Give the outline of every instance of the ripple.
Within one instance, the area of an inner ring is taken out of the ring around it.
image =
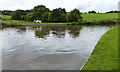
[[[68,53],[68,52],[71,53],[78,51],[75,49],[71,49],[69,50],[56,50],[57,52]]]

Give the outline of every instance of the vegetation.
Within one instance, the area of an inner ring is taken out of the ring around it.
[[[11,16],[9,15],[0,15],[0,18],[3,20],[7,20],[11,19]]]
[[[113,19],[118,19],[118,13],[82,13],[81,16],[83,17],[83,21],[87,21],[96,20],[100,20]]]
[[[92,14],[94,13],[89,13],[85,14],[79,15],[83,17],[83,21],[81,22],[71,22],[61,23],[62,22],[64,21],[61,21],[60,23],[56,23],[54,24],[58,24],[62,23],[60,24],[76,25],[112,25],[120,23],[120,20],[117,19],[117,15],[119,14],[115,13],[105,13],[101,14],[97,13]],[[11,25],[9,24],[13,25],[17,24],[18,26],[18,24],[21,25],[25,24],[23,25],[39,24],[52,24],[48,22],[51,22],[49,20],[51,12],[46,12],[42,14],[42,19],[40,19],[44,22],[40,23],[35,23],[31,22],[33,19],[33,15],[32,17],[33,13],[28,13],[30,14],[25,15],[25,17],[23,15],[23,20],[25,18],[25,21],[15,20],[17,21],[13,20],[9,20],[11,19],[11,16],[7,15],[0,15],[0,17],[4,20],[1,22],[5,25]],[[63,12],[63,15],[67,14],[64,12]],[[105,17],[101,17],[101,15],[103,16]],[[62,17],[66,18],[65,17],[65,16]],[[92,20],[87,20],[90,19]],[[69,15],[68,13],[67,15]],[[94,17],[96,18],[93,18]]]
[[[110,30],[102,36],[102,37],[96,46],[92,54],[89,59],[85,65],[82,70],[118,70],[118,27],[113,28],[115,29]]]
[[[49,19],[50,22],[66,22],[67,21],[66,18],[66,11],[63,7],[63,9],[61,8],[57,8],[59,9],[54,9],[51,13]]]
[[[114,10],[116,11],[111,11],[105,13],[120,13],[120,11],[118,11]]]
[[[68,17],[68,21],[71,22],[77,22],[82,20],[82,18],[79,10],[77,9],[75,9],[69,13]]]
[[[50,12],[46,12],[42,14],[42,19],[41,17],[42,22],[49,22]]]
[[[73,22],[67,24],[69,25],[113,25],[120,24],[120,20],[116,19],[112,19],[110,20],[106,20],[94,21],[90,21],[78,22]]]
[[[16,24],[19,25],[17,24],[22,25],[24,24],[26,25],[30,24],[28,25],[35,24],[51,24],[48,22],[52,21],[50,22],[57,22],[62,23],[60,22],[65,22],[67,23],[63,23],[61,24],[76,25],[82,25],[80,24],[85,25],[111,25],[120,23],[120,22],[118,19],[117,21],[118,15],[117,13],[84,13],[80,15],[77,14],[80,14],[78,10],[76,8],[76,12],[75,9],[69,13],[66,13],[66,10],[63,8],[64,9],[60,8],[55,9],[51,12],[49,12],[49,8],[48,10],[45,6],[45,8],[47,12],[44,12],[41,16],[42,18],[41,19],[43,23],[33,23],[29,21],[33,21],[34,20],[34,16],[35,16],[33,12],[35,11],[31,10],[32,12],[33,13],[28,13],[31,11],[16,10],[16,12],[14,12],[18,18],[19,16],[18,20],[19,18],[21,19],[16,21],[12,20],[9,21],[10,18],[11,20],[11,16],[9,15],[0,15],[0,19],[1,18],[3,19],[2,23],[5,25],[11,25],[9,24],[14,25]],[[22,13],[18,16],[18,14],[17,13]],[[83,21],[81,23],[81,21],[83,17]],[[27,12],[26,15],[25,14],[24,16],[25,12]],[[20,21],[20,20],[24,20],[25,21]],[[80,22],[75,22],[78,21]],[[77,20],[74,20],[75,19]]]
[[[12,15],[11,19],[16,20],[22,20],[21,16],[22,17],[24,15],[26,15],[26,12],[23,10],[17,10],[13,12]]]
[[[35,6],[31,12],[32,13],[28,13],[31,11],[19,10],[17,10],[12,13],[12,18],[10,19],[16,20],[20,20],[31,21],[38,20],[42,20],[42,22],[57,22],[55,23],[62,22],[67,22],[67,21],[71,22],[75,22],[82,21],[82,18],[80,13],[79,10],[75,9],[74,10],[69,13],[71,14],[67,14],[65,8],[61,9],[63,8],[57,8],[52,10],[54,11],[50,11],[48,7],[47,9],[46,6],[42,5],[37,5],[39,6]]]
[[[90,11],[87,13],[97,13],[94,11]]]
[[[66,23],[44,23],[46,22],[42,23],[34,23],[29,21],[25,21],[15,20],[0,20],[0,23],[2,23],[2,25],[10,26],[21,25],[31,25],[44,24],[68,24]]]
[[[45,8],[47,7],[43,5],[37,5],[39,6],[35,6],[32,13],[33,13],[32,17],[33,15],[33,20],[41,20],[41,18],[42,14],[46,12],[50,12],[49,8]]]
[[[2,11],[1,11],[3,15],[11,15],[12,13],[12,11],[10,10],[4,10]]]

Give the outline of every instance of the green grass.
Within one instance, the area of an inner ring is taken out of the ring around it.
[[[110,19],[114,19],[118,18],[118,13],[98,13],[100,14],[96,13],[84,13],[82,14],[81,14],[83,18],[84,21],[93,20],[99,20]]]
[[[82,70],[117,70],[118,68],[118,27],[113,28],[115,29],[110,30],[102,36],[102,37],[96,46],[92,54],[85,65]]]
[[[9,20],[11,17],[12,16],[6,15],[0,15],[0,17],[4,20]]]
[[[24,21],[16,20],[1,20],[0,23],[1,21],[3,25],[28,25],[41,24],[67,24],[65,23],[36,23],[28,21]]]

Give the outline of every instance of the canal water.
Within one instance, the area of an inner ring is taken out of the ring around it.
[[[0,39],[1,37],[0,46],[0,51],[2,54],[2,58],[0,58],[2,62],[2,63],[0,66],[3,70],[80,70],[93,51],[97,43],[103,34],[111,28],[106,26],[66,26],[61,25],[57,26],[31,26],[13,27],[9,27],[1,28],[0,31]]]

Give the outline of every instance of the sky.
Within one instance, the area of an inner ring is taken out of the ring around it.
[[[119,0],[0,0],[0,10],[11,10],[22,9],[26,10],[27,9],[33,9],[34,7],[35,6],[40,5],[44,5],[48,8],[50,8],[50,10],[61,7],[61,8],[65,8],[67,12],[68,12],[74,9],[75,8],[79,9],[81,12],[87,12],[93,10],[97,11],[95,12],[101,12],[99,13],[113,10],[118,10],[118,4]]]

